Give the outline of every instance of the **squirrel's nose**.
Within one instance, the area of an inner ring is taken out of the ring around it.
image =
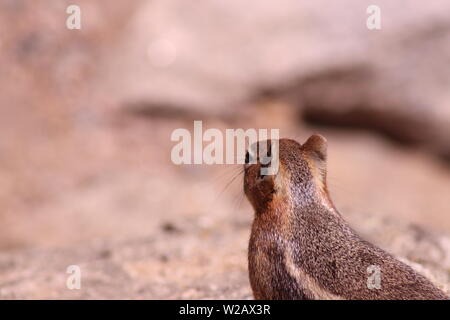
[[[245,164],[249,164],[250,162],[250,155],[248,151],[247,150],[245,157]]]

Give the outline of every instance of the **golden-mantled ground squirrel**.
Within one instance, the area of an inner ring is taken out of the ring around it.
[[[293,140],[279,139],[279,169],[276,175],[262,175],[260,161],[250,165],[248,153],[246,157],[244,184],[244,191],[255,212],[249,246],[249,277],[255,299],[449,299],[446,295],[423,276],[388,253],[368,242],[361,239],[348,225],[334,206],[328,194],[326,179],[327,142],[321,135],[313,135],[302,145]],[[379,272],[378,283],[374,286],[370,285],[370,271]]]

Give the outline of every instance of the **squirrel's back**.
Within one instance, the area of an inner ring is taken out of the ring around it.
[[[280,139],[278,146],[279,167],[277,174],[271,176],[259,174],[260,164],[245,164],[244,190],[255,210],[255,214],[249,246],[249,273],[251,286],[256,299],[449,299],[445,294],[424,277],[386,252],[359,237],[348,225],[335,208],[328,195],[326,184],[326,140],[321,136],[313,135],[303,146],[292,140]]]

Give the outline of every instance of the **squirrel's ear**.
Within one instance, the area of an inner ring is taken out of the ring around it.
[[[303,149],[310,152],[316,156],[322,161],[326,161],[327,155],[327,141],[322,135],[318,134],[313,134],[313,135],[308,138],[308,139],[302,146]]]

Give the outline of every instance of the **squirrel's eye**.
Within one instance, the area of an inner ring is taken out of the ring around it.
[[[250,160],[250,156],[248,151],[247,150],[245,157],[245,164],[249,164]]]
[[[262,173],[261,167],[258,173],[258,179],[263,179],[266,175]]]

